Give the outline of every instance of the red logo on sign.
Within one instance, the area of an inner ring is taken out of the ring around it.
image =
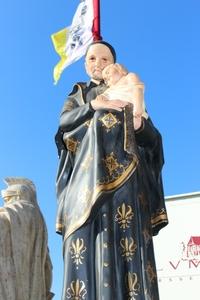
[[[187,242],[187,247],[183,241],[182,243],[183,249],[182,256],[182,260],[192,260],[190,259],[200,260],[200,237],[191,236],[188,243]]]
[[[186,266],[190,269],[193,268],[197,269],[200,265],[200,237],[192,236],[191,236],[187,244],[186,245],[183,241],[182,244],[181,242],[182,248],[181,258],[177,261],[169,261],[169,263],[174,270],[176,270],[181,266],[184,264]]]

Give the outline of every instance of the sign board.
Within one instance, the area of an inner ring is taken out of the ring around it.
[[[166,198],[166,203],[169,220],[169,225],[160,231],[160,233],[154,239],[154,244],[157,270],[160,296],[160,300],[195,300],[200,299],[200,192],[175,196]]]

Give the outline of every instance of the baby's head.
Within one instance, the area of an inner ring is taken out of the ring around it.
[[[112,64],[111,64],[104,68],[102,75],[104,80],[107,85],[107,86],[111,86],[118,82],[123,76],[127,75],[128,71],[120,64],[116,63]]]

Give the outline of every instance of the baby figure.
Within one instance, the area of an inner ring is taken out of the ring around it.
[[[108,100],[114,100],[118,99],[120,100],[129,102],[133,104],[133,117],[138,118],[143,117],[147,119],[148,115],[145,110],[144,95],[144,85],[139,79],[137,75],[133,73],[127,71],[121,64],[115,63],[116,64],[111,64],[106,67],[103,71],[102,75],[105,82],[108,87],[103,94]]]

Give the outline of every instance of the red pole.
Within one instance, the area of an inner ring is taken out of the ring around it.
[[[100,0],[93,0],[94,15],[93,28],[92,30],[93,34],[93,39],[94,41],[98,40],[102,40],[102,38],[100,32]]]

